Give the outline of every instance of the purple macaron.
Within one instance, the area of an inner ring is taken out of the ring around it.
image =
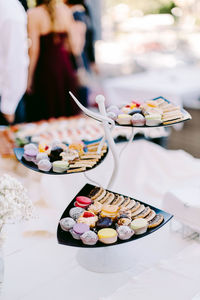
[[[28,156],[32,156],[36,157],[38,153],[38,149],[36,145],[32,143],[25,145],[24,148],[24,154]]]
[[[70,230],[70,232],[72,235],[74,239],[80,239],[81,235],[90,230],[90,229],[89,225],[81,223],[77,223],[72,227],[74,228]]]
[[[23,157],[27,162],[32,162],[36,164],[36,156],[30,156],[26,154],[24,154]]]

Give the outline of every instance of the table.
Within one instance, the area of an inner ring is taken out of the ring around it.
[[[200,211],[200,189],[199,178],[197,177],[196,179],[194,178],[180,185],[173,188],[165,194],[163,201],[163,209],[170,212],[174,214],[179,221],[183,224],[190,227],[190,228],[199,233],[200,233],[200,217],[199,219]]]

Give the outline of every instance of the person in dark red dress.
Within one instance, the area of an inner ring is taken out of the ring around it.
[[[72,66],[70,55],[80,55],[84,45],[85,27],[83,23],[79,22],[75,22],[69,9],[64,3],[58,3],[54,0],[38,0],[37,7],[33,8],[28,11],[28,32],[30,40],[30,47],[29,52],[30,60],[28,81],[27,88],[27,94],[30,94],[27,98],[27,103],[28,121],[34,121],[53,117],[70,116],[79,113],[79,109],[70,97],[68,92],[71,91],[77,95],[78,91],[78,82],[75,71]]]

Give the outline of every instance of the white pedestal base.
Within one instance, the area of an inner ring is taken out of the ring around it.
[[[95,248],[84,248],[79,250],[77,254],[77,260],[80,265],[90,271],[100,273],[110,273],[121,272],[126,270],[132,268],[135,262],[133,258],[133,245],[129,244],[125,244],[111,247]]]

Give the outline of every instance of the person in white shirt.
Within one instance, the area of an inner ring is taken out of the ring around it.
[[[25,10],[26,12],[28,9],[28,7],[27,0],[17,0],[21,2],[19,3],[21,3]]]
[[[27,27],[27,19],[26,14],[22,6],[18,0],[0,0],[0,100],[0,108],[1,114],[9,124],[14,121],[16,108],[23,95],[26,90],[27,85],[28,65],[29,62],[28,57],[28,50]]]

